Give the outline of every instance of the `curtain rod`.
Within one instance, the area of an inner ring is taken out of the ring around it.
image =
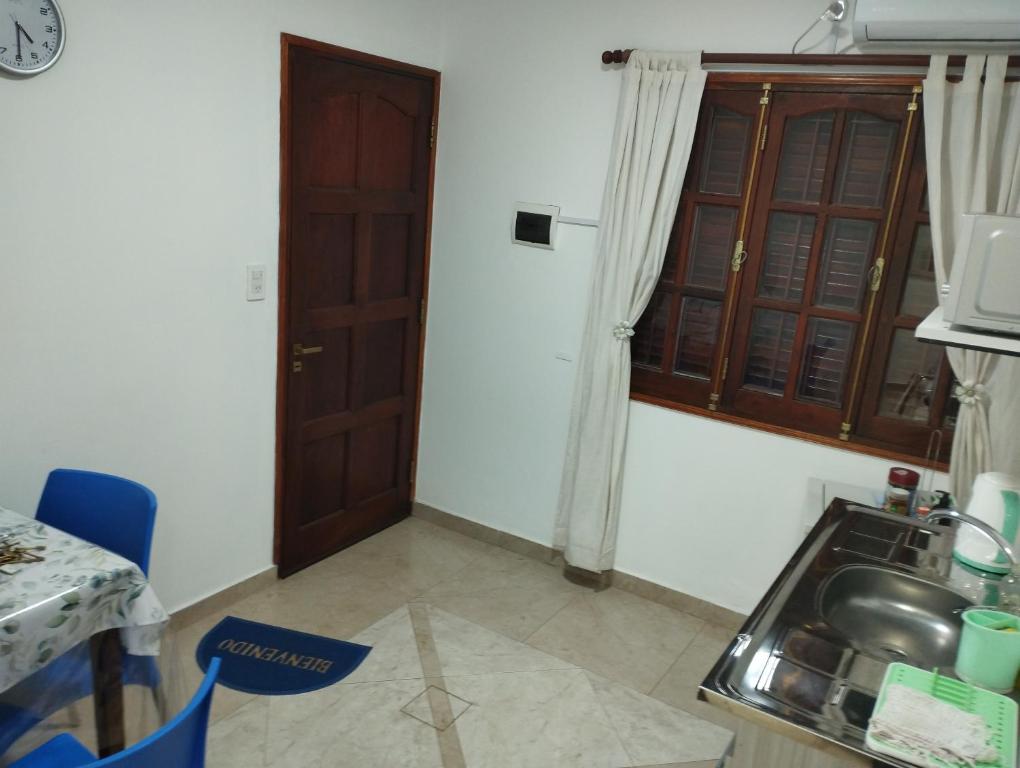
[[[892,55],[858,54],[832,55],[820,54],[752,54],[742,53],[702,53],[701,60],[702,64],[717,65],[784,65],[821,66],[875,66],[928,68],[930,61],[930,55]],[[603,51],[601,56],[602,64],[626,64],[633,49],[617,49]],[[964,67],[966,57],[962,55],[954,55],[949,57],[948,63],[949,67]],[[1009,56],[1008,67],[1020,67],[1020,56]]]

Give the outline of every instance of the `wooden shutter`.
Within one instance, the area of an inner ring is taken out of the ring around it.
[[[704,95],[692,156],[661,278],[653,298],[638,324],[632,342],[632,387],[636,390],[682,402],[705,406],[709,401],[713,374],[719,361],[719,337],[723,322],[723,309],[731,272],[730,268],[755,145],[759,99],[758,90],[709,90]]]
[[[908,94],[775,93],[767,130],[771,138],[762,158],[762,180],[754,203],[751,230],[723,404],[736,413],[786,426],[838,436],[849,399],[856,356],[864,339],[871,271],[878,257],[882,231],[894,202],[892,179],[906,136]]]
[[[959,404],[952,395],[954,379],[943,347],[918,341],[914,336],[916,326],[937,305],[936,286],[925,180],[926,176],[923,141],[917,140],[910,167],[903,209],[895,237],[875,335],[875,342],[869,362],[869,376],[864,387],[860,421],[856,428],[857,438],[885,446],[891,445],[924,456],[933,429],[943,429],[939,460],[948,460],[952,442],[952,433]]]

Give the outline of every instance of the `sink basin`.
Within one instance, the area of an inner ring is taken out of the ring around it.
[[[973,604],[968,599],[940,586],[904,573],[867,565],[852,565],[833,573],[820,590],[819,607],[821,615],[830,626],[842,635],[860,652],[885,662],[900,661],[925,668],[953,667],[962,624],[960,612]]]
[[[826,750],[837,747],[850,756],[852,765],[877,765],[910,768],[908,763],[886,756],[879,758],[865,743],[865,733],[889,663],[897,661],[925,669],[939,667],[943,675],[954,676],[956,650],[962,629],[961,613],[976,598],[993,605],[998,599],[998,590],[986,585],[969,599],[953,590],[974,588],[968,573],[953,568],[954,530],[837,499],[831,503],[700,686],[699,697],[794,740]],[[785,764],[802,763],[791,755]]]

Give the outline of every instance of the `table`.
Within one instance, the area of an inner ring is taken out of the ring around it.
[[[44,558],[43,562],[4,566],[0,572],[0,692],[5,691],[85,640],[90,640],[96,723],[101,758],[124,748],[123,687],[121,668],[122,647],[135,656],[159,655],[161,634],[170,618],[138,566],[122,557],[69,534],[0,507],[0,536],[13,536],[22,547],[42,547],[37,553]]]

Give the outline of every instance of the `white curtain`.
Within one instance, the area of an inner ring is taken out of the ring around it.
[[[629,397],[630,363],[629,340],[659,277],[687,166],[706,77],[700,65],[700,53],[668,54],[633,51],[624,72],[590,289],[590,297],[577,373],[554,541],[571,565],[595,572],[613,568]]]
[[[962,82],[946,82],[947,57],[933,55],[924,88],[925,134],[931,228],[937,286],[946,282],[957,254],[961,213],[1020,214],[1020,83],[1006,83],[1007,56],[967,56]],[[959,504],[966,506],[975,474],[992,470],[1020,473],[1020,366],[1017,360],[985,352],[950,348],[947,354],[960,385],[956,388],[961,404],[951,459],[951,486]]]

